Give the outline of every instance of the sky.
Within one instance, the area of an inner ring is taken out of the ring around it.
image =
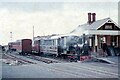
[[[79,2],[78,0],[62,1],[57,2],[53,0],[50,2],[47,0],[45,0],[45,2],[34,0],[36,1],[31,1],[33,0],[26,2],[28,1],[21,0],[21,2],[16,2],[18,1],[13,0],[10,2],[9,2],[6,0],[0,2],[0,45],[5,45],[9,42],[11,41],[10,34],[11,31],[12,33],[12,41],[15,41],[21,39],[28,38],[32,39],[33,35],[33,25],[34,27],[34,36],[41,36],[55,34],[63,34],[71,32],[73,30],[79,25],[86,23],[88,19],[88,12],[95,13],[96,13],[96,20],[97,20],[109,17],[117,23],[118,21],[118,0],[115,0],[114,2],[111,0],[105,0],[101,2],[98,0],[91,0],[91,2],[88,2],[87,0]]]

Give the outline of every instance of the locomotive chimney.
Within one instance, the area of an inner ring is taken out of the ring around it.
[[[91,13],[88,13],[88,22],[90,25],[91,21]]]
[[[96,13],[92,13],[92,22],[95,22],[96,20]]]

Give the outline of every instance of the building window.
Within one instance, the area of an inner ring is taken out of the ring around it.
[[[105,25],[105,29],[112,29],[112,25]]]

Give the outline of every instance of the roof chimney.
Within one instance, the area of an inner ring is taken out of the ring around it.
[[[92,22],[95,22],[96,20],[96,13],[92,13]]]
[[[91,21],[91,13],[88,13],[88,22],[90,25]]]

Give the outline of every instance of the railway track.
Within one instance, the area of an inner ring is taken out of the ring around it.
[[[30,54],[28,55],[22,57],[24,57],[35,60],[43,62],[48,64],[53,63],[60,63],[60,61],[53,59],[43,57],[37,56]],[[21,56],[17,53],[12,52],[14,53],[13,54],[7,53],[10,55],[15,55],[13,56],[17,55],[15,56]]]
[[[13,61],[17,63],[14,64],[18,65],[23,64],[37,64],[35,62],[31,62],[31,61],[20,58],[15,56],[15,55],[7,53],[4,53],[2,57],[3,57],[4,60],[6,60],[7,64],[11,64]]]
[[[50,64],[51,63],[57,63],[66,62],[70,62],[70,60],[68,59],[64,59],[61,57],[57,57],[49,56],[45,56],[43,57],[30,54],[28,54],[30,55],[25,57],[29,58],[40,61]],[[74,60],[73,62],[75,62]]]
[[[53,63],[60,63],[60,61],[55,60],[42,57],[33,55],[30,55],[25,57],[32,59],[39,61],[44,62],[48,64]]]
[[[85,77],[94,78],[109,77],[107,78],[112,77],[116,77],[119,75],[115,72],[112,71],[108,71],[111,69],[105,69],[107,70],[103,69],[104,67],[86,64],[82,63],[81,65],[75,65],[79,63],[72,63],[74,64],[68,63],[66,65],[66,62],[64,66],[61,64],[56,64],[58,65],[50,64],[49,66],[45,66],[48,64],[36,64],[40,67],[41,66],[45,68],[43,69],[48,69],[50,71],[58,72],[63,73],[67,75],[75,76],[78,77],[82,77],[87,78]],[[42,58],[38,56],[31,55],[29,56],[25,56],[25,57],[33,59],[44,62],[49,64],[50,63],[57,63],[57,62],[53,60],[53,62],[50,62],[51,60],[44,58]],[[21,58],[19,58],[12,54],[13,55],[9,54],[5,54],[5,55],[10,57],[10,58],[15,60],[18,59],[16,60],[21,60]],[[25,62],[27,61],[22,59],[23,62],[24,60]],[[28,62],[32,63],[29,61],[26,62]]]

